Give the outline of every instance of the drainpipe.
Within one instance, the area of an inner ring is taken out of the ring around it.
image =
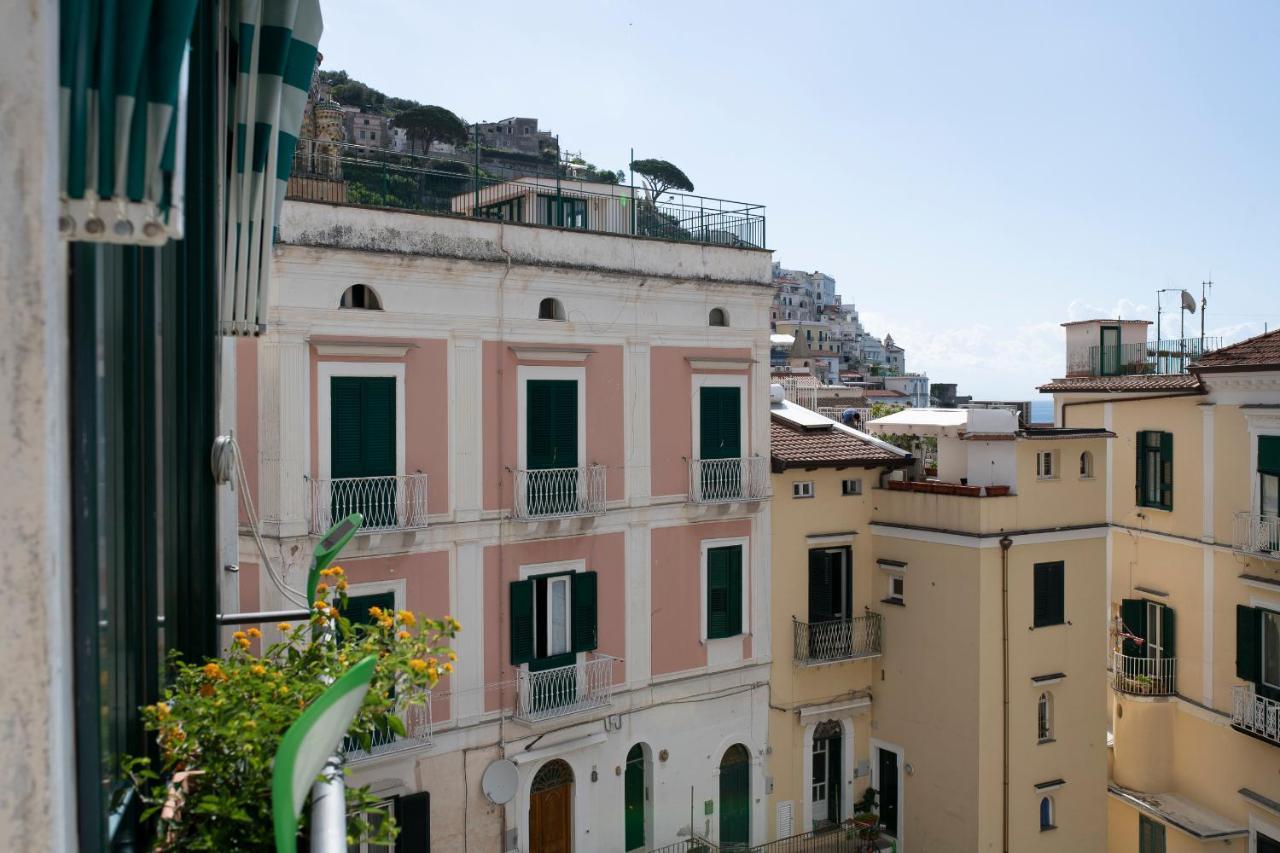
[[[1001,552],[1002,594],[1002,659],[1003,681],[1003,704],[1002,708],[1003,740],[1002,843],[1002,853],[1009,852],[1010,785],[1010,702],[1009,623],[1008,591],[1009,587],[1009,551],[1014,541],[1007,536],[1003,536],[999,541]]]

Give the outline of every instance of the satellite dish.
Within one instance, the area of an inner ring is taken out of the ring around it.
[[[1197,306],[1194,298],[1187,290],[1181,290],[1181,301],[1182,309],[1194,314],[1196,311]]]
[[[514,799],[518,786],[518,769],[514,762],[507,759],[499,759],[490,763],[483,773],[481,782],[483,794],[494,804],[503,805]]]

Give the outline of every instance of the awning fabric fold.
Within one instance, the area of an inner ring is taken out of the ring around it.
[[[230,4],[232,57],[237,69],[228,94],[228,135],[232,142],[226,184],[224,245],[220,321],[223,335],[257,335],[264,328],[271,243],[282,205],[316,59],[319,40],[323,27],[319,0],[235,0]]]
[[[179,112],[187,46],[199,0],[60,0],[60,55],[61,233],[70,240],[156,245],[181,236],[181,162],[182,129]]]

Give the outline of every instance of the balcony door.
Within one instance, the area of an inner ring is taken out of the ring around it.
[[[578,475],[578,384],[577,380],[543,379],[529,379],[526,386],[526,433],[527,507],[530,515],[559,515],[577,512],[580,505]]]
[[[397,470],[396,379],[390,376],[335,376],[330,378],[330,499],[331,521],[336,521],[353,512],[361,512],[365,529],[394,527],[398,524],[399,485],[396,479]]]
[[[834,620],[847,621],[852,615],[850,556],[850,548],[809,549],[809,621],[811,625]]]
[[[901,838],[899,823],[899,812],[900,802],[898,753],[881,747],[878,752],[877,780],[879,788],[879,820],[885,832],[895,838]]]
[[[1104,376],[1119,375],[1121,371],[1121,339],[1119,326],[1102,326],[1100,332],[1099,373]]]
[[[699,408],[699,457],[703,462],[701,470],[701,484],[703,500],[730,499],[741,495],[741,465],[735,461],[742,457],[741,388],[728,386],[705,386],[700,389]]]
[[[813,830],[838,825],[841,821],[841,796],[843,785],[842,758],[843,752],[843,734],[840,722],[828,720],[818,725],[815,730],[813,739],[810,788]]]

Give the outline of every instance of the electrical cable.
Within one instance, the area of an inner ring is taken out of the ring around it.
[[[238,443],[233,434],[215,444],[213,462],[216,476],[227,472],[226,481],[230,481],[231,477],[228,469],[234,472],[245,513],[263,565],[272,583],[286,600],[299,607],[310,608],[310,602],[306,601],[305,592],[290,589],[278,573],[268,554],[259,530],[259,522],[248,485],[243,459]]]

